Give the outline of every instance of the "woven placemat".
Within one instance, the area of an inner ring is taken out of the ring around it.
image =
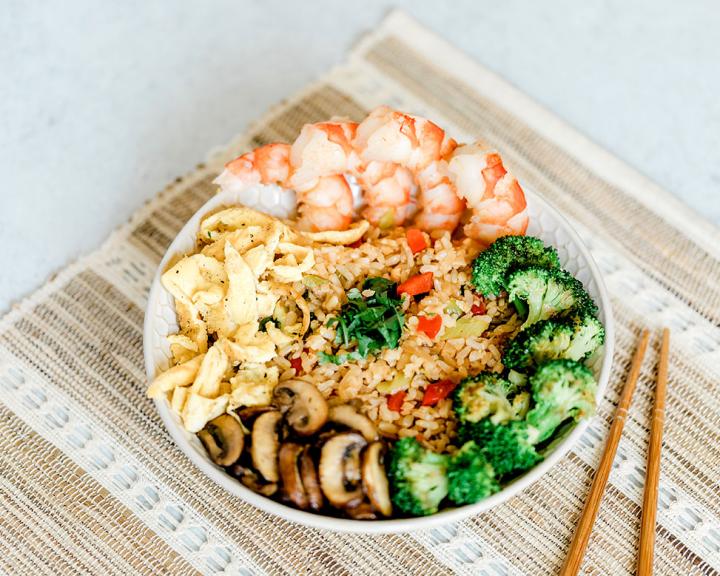
[[[366,575],[438,574],[501,575],[556,573],[561,564],[588,489],[639,328],[668,325],[673,332],[656,554],[657,574],[718,574],[720,569],[720,327],[720,233],[667,194],[601,150],[508,85],[400,13],[395,13],[356,47],[346,63],[270,113],[241,138],[189,176],[177,181],[142,209],[98,251],[72,265],[0,321],[0,568],[9,574],[188,574],[192,573]],[[339,535],[296,526],[261,512],[222,491],[199,472],[173,444],[145,393],[142,351],[142,321],[147,291],[161,255],[186,220],[215,192],[211,181],[226,158],[270,140],[292,140],[303,123],[343,115],[358,119],[381,102],[430,117],[461,141],[479,137],[496,144],[520,179],[556,205],[575,225],[599,264],[612,297],[617,336],[613,378],[597,416],[575,450],[532,487],[502,506],[464,522],[410,535],[384,536]],[[648,354],[584,566],[587,575],[633,574],[657,347]]]

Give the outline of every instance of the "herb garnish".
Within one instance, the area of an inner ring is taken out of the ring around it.
[[[384,278],[367,278],[362,286],[362,291],[371,290],[375,293],[364,299],[361,291],[354,287],[347,292],[348,302],[341,308],[339,316],[330,318],[326,323],[327,327],[336,326],[336,334],[334,343],[347,348],[353,344],[358,345],[354,351],[334,355],[322,352],[318,354],[320,361],[341,364],[349,360],[358,360],[366,358],[368,354],[383,348],[397,348],[404,324],[404,314],[400,311],[402,300],[396,294],[396,284]]]

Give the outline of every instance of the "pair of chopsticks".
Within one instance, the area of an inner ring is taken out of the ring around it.
[[[640,370],[647,347],[650,334],[646,328],[642,334],[632,362],[630,371],[619,400],[604,451],[564,565],[560,572],[561,576],[573,576],[577,574],[581,565],[591,532],[609,476]],[[652,574],[654,552],[657,500],[668,366],[669,344],[669,331],[666,327],[663,332],[656,386],[655,398],[647,460],[646,481],[643,502],[640,541],[637,569],[637,576],[648,576]]]

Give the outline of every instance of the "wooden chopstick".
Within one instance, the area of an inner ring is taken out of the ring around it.
[[[663,431],[668,368],[669,344],[670,334],[669,329],[664,328],[663,333],[657,377],[653,415],[651,423],[650,438],[647,457],[646,481],[644,491],[639,549],[637,571],[637,576],[650,576],[653,572],[654,549],[657,505]]]
[[[600,463],[591,486],[590,491],[567,556],[564,564],[560,572],[561,576],[575,576],[578,572],[583,559],[590,535],[609,476],[625,422],[629,407],[649,340],[649,332],[646,328],[642,333],[639,343],[632,361],[631,368],[619,400]]]

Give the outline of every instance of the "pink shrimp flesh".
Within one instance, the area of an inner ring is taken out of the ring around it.
[[[385,162],[370,161],[358,176],[358,181],[364,192],[364,199],[367,205],[363,212],[363,216],[373,224],[377,224],[381,221],[389,221],[396,225],[402,225],[414,210],[415,206],[413,195],[415,186],[413,175],[408,169],[396,164]]]
[[[288,179],[290,168],[289,161],[290,145],[282,143],[273,143],[262,146],[227,163],[224,170],[215,180],[222,190],[241,190],[249,186],[260,184],[272,184],[285,185]]]
[[[415,222],[418,227],[428,232],[436,230],[444,230],[453,231],[457,226],[465,209],[465,201],[459,198],[451,181],[447,163],[444,159],[430,163],[418,176],[420,187],[419,205],[420,211]]]
[[[352,192],[345,175],[354,176],[362,188],[366,205],[362,215],[375,225],[389,220],[394,225],[404,224],[417,212],[416,225],[429,232],[455,230],[467,209],[471,212],[463,229],[466,235],[488,245],[502,235],[524,234],[528,223],[525,195],[516,178],[506,170],[499,154],[479,143],[459,147],[440,127],[426,119],[381,106],[369,114],[360,124],[339,120],[305,125],[293,145],[275,143],[263,146],[230,162],[215,181],[224,190],[240,190],[255,184],[274,184],[295,189],[302,226],[312,230],[341,230],[349,227],[354,215]]]
[[[448,154],[456,145],[454,141],[446,137],[442,129],[426,119],[393,110],[384,105],[372,111],[358,127],[353,145],[365,164],[358,179],[364,190],[368,207],[362,214],[374,224],[392,211],[394,224],[402,224],[415,211],[416,203],[413,194],[418,173],[439,160],[443,154]],[[450,228],[450,220],[444,216],[442,220],[444,229]],[[420,220],[428,224],[437,220],[425,217]],[[420,206],[424,199],[421,193]]]
[[[324,122],[326,123],[306,124],[293,144],[290,153],[290,162],[292,169],[290,180],[291,186],[300,190],[314,187],[317,183],[318,179],[324,176],[355,172],[359,164],[359,159],[351,143],[356,134],[357,124],[352,122]]]
[[[458,147],[452,155],[448,168],[458,195],[466,200],[472,214],[470,220],[464,227],[465,234],[484,244],[489,244],[499,237],[507,235],[521,235],[525,233],[528,222],[526,199],[523,190],[515,177],[506,170],[499,154],[479,143]]]
[[[298,209],[300,216],[300,223],[303,228],[313,231],[334,230],[345,230],[353,220],[354,212],[352,193],[345,177],[340,175],[318,177],[316,186],[297,193]]]
[[[449,144],[442,129],[428,120],[396,111],[386,106],[381,106],[373,111],[357,128],[357,134],[353,143],[364,162],[375,161],[398,163],[415,172],[420,170],[434,160],[439,159]]]

